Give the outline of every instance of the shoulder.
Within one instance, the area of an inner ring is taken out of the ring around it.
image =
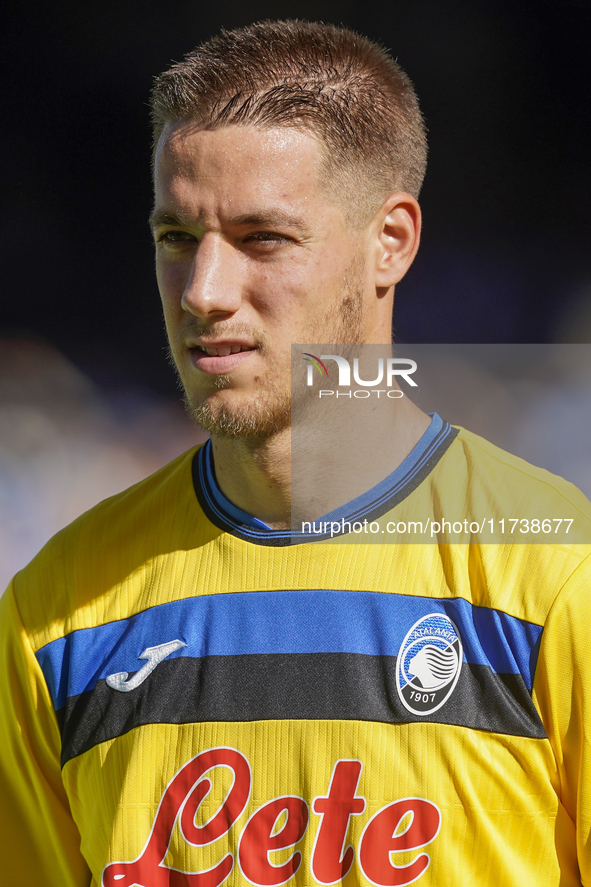
[[[458,480],[465,479],[471,487],[486,492],[486,500],[499,505],[512,506],[521,510],[525,507],[557,505],[562,509],[568,506],[580,519],[580,523],[591,526],[591,502],[574,484],[554,474],[504,450],[481,437],[463,428],[459,428],[457,436],[450,449],[447,470],[457,472]],[[559,515],[547,514],[549,518]]]
[[[99,503],[55,535],[29,564],[14,579],[15,596],[25,627],[34,634],[69,619],[69,615],[81,609],[103,609],[111,596],[115,600],[121,599],[123,589],[158,560],[188,546],[194,547],[203,543],[202,536],[211,535],[211,526],[204,516],[195,494],[192,477],[192,461],[197,448],[193,448],[147,478],[124,491]]]
[[[486,606],[491,606],[543,626],[556,602],[571,586],[571,577],[584,575],[588,584],[591,579],[591,504],[585,495],[572,483],[505,451],[475,434],[460,428],[455,439],[433,472],[430,491],[423,493],[429,498],[439,527],[438,544],[451,551],[444,556],[450,561],[461,559],[463,567],[467,573],[474,602]],[[464,546],[458,545],[459,535],[453,533],[453,521],[466,522],[462,527]]]

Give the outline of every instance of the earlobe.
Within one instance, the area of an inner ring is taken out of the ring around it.
[[[408,193],[399,192],[390,196],[384,203],[376,219],[376,224],[378,239],[376,273],[376,288],[388,288],[398,283],[406,273],[413,261],[419,246],[421,225],[421,211],[417,200]]]

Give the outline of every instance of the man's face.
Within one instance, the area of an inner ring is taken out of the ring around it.
[[[356,231],[346,224],[342,211],[319,184],[321,153],[317,139],[303,130],[287,128],[262,129],[232,126],[213,131],[201,131],[189,121],[166,128],[157,151],[153,227],[156,244],[156,268],[171,352],[195,419],[214,434],[263,439],[289,425],[291,343],[353,343],[376,340],[375,289],[371,274],[370,230]]]

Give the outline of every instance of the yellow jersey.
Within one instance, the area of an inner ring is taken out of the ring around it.
[[[1,601],[2,663],[0,671],[0,771],[3,812],[0,833],[0,885],[13,887],[208,887],[261,885],[474,885],[480,887],[569,887],[591,883],[590,704],[591,548],[584,544],[487,544],[472,536],[453,544],[443,530],[424,544],[330,540],[292,540],[244,517],[219,495],[203,448],[190,451],[138,485],[99,504],[57,535],[13,581]],[[372,519],[399,522],[427,510],[444,517],[446,500],[486,503],[487,520],[509,518],[525,496],[537,497],[547,519],[567,501],[581,523],[591,527],[591,505],[570,484],[499,450],[476,436],[435,419],[425,438],[364,507]]]

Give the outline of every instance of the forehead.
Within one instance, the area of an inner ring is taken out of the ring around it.
[[[285,127],[263,129],[251,126],[230,126],[215,130],[200,129],[197,124],[187,121],[165,127],[159,142],[155,156],[155,178],[156,204],[171,202],[188,210],[194,207],[195,199],[203,203],[202,209],[216,211],[221,204],[231,204],[234,211],[249,201],[281,203],[288,209],[319,207],[326,203],[326,197],[320,187],[321,146],[315,136],[304,130]]]

